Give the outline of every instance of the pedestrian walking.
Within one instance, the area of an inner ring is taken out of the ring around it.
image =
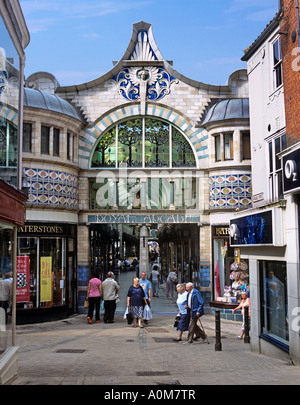
[[[119,285],[114,278],[114,273],[110,271],[110,272],[107,273],[107,278],[103,281],[102,286],[103,295],[102,297],[104,301],[104,323],[113,323],[114,321],[114,316],[116,308],[116,302],[117,296],[119,289]]]
[[[7,324],[8,320],[8,314],[11,303],[12,297],[12,283],[10,279],[11,273],[6,273],[5,278],[6,279],[0,279],[0,308],[4,308],[3,309],[5,313],[5,321]]]
[[[174,293],[175,285],[177,281],[177,269],[173,269],[169,274],[167,278],[166,285],[166,296],[168,299],[170,295],[171,298],[174,298]]]
[[[145,272],[141,272],[141,277],[139,281],[139,285],[143,288],[146,300],[149,307],[151,308],[151,290],[152,290],[150,281],[148,280]],[[144,319],[144,323],[147,324],[148,322],[148,320]]]
[[[185,284],[178,284],[176,287],[178,293],[177,304],[179,312],[180,319],[179,320],[177,328],[177,331],[179,331],[178,338],[172,340],[177,341],[182,341],[182,336],[184,331],[188,331],[189,329],[190,317],[190,312],[188,308],[187,307],[188,301],[187,296],[188,298],[188,293],[185,288]]]
[[[100,323],[100,307],[102,292],[102,283],[100,279],[98,278],[96,274],[94,274],[92,278],[90,280],[88,286],[87,295],[89,303],[89,306],[87,320],[89,324],[92,324],[93,314],[95,308],[95,315],[96,323]]]
[[[197,323],[199,318],[204,314],[204,301],[202,297],[200,292],[195,288],[193,283],[190,282],[186,284],[186,291],[188,292],[187,301],[188,299],[187,307],[191,312],[191,316],[190,320],[187,341],[183,344],[189,343],[193,343],[193,340],[197,340],[201,338],[205,341],[206,337],[205,332],[201,329]],[[195,339],[194,337],[195,334]]]
[[[133,318],[133,326],[136,327],[137,325],[137,319],[138,321],[138,325],[141,329],[143,327],[142,322],[143,315],[144,311],[144,306],[147,305],[147,302],[143,288],[139,285],[139,278],[135,277],[133,281],[133,285],[129,288],[127,296],[127,307]]]
[[[152,279],[152,285],[153,293],[153,297],[158,297],[159,288],[160,278],[159,268],[158,265],[155,264],[152,269],[151,275]]]

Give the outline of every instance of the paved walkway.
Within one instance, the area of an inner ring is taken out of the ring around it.
[[[291,365],[287,362],[251,352],[250,345],[236,339],[240,331],[240,323],[221,320],[222,340],[222,351],[215,351],[215,321],[213,317],[206,315],[201,319],[209,338],[210,345],[199,342],[185,345],[181,342],[172,342],[178,335],[173,326],[177,308],[174,302],[166,299],[163,285],[160,289],[159,298],[152,298],[153,317],[144,329],[134,328],[123,319],[127,291],[134,275],[131,273],[126,275],[121,275],[121,301],[118,306],[114,324],[87,324],[85,315],[77,315],[62,321],[31,325],[21,325],[17,327],[17,344],[19,348],[19,376],[11,385],[103,385],[107,389],[111,386],[136,386],[140,385],[155,386],[162,384],[167,385],[245,385],[259,384],[270,385],[300,384],[300,368]]]

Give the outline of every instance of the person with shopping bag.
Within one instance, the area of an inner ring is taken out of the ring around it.
[[[144,313],[144,306],[147,305],[147,302],[143,288],[139,285],[139,278],[134,278],[133,283],[130,287],[128,291],[127,298],[127,303],[128,313],[132,314],[133,320],[133,326],[136,327],[137,325],[137,319],[138,321],[138,326],[143,329],[142,321]]]
[[[147,317],[143,316],[144,323],[147,324],[149,319],[151,319],[148,314],[151,307],[151,294],[152,290],[150,281],[148,280],[145,272],[141,272],[141,277],[139,281],[139,285],[143,288],[148,306],[148,308],[144,307],[144,312],[146,308],[146,316]],[[149,307],[149,311],[148,309]]]

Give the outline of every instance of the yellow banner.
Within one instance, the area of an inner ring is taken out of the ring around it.
[[[40,262],[40,302],[48,302],[52,300],[52,257],[41,257]]]

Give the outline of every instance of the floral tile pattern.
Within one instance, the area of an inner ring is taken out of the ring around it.
[[[78,177],[74,175],[64,172],[50,170],[26,168],[25,171],[26,178],[28,185],[28,203],[36,205],[47,205],[60,207],[77,208],[78,206]]]
[[[251,174],[232,174],[230,175],[225,175],[213,176],[209,178],[210,196],[210,209],[237,208],[242,208],[250,207],[252,203],[252,199]]]

